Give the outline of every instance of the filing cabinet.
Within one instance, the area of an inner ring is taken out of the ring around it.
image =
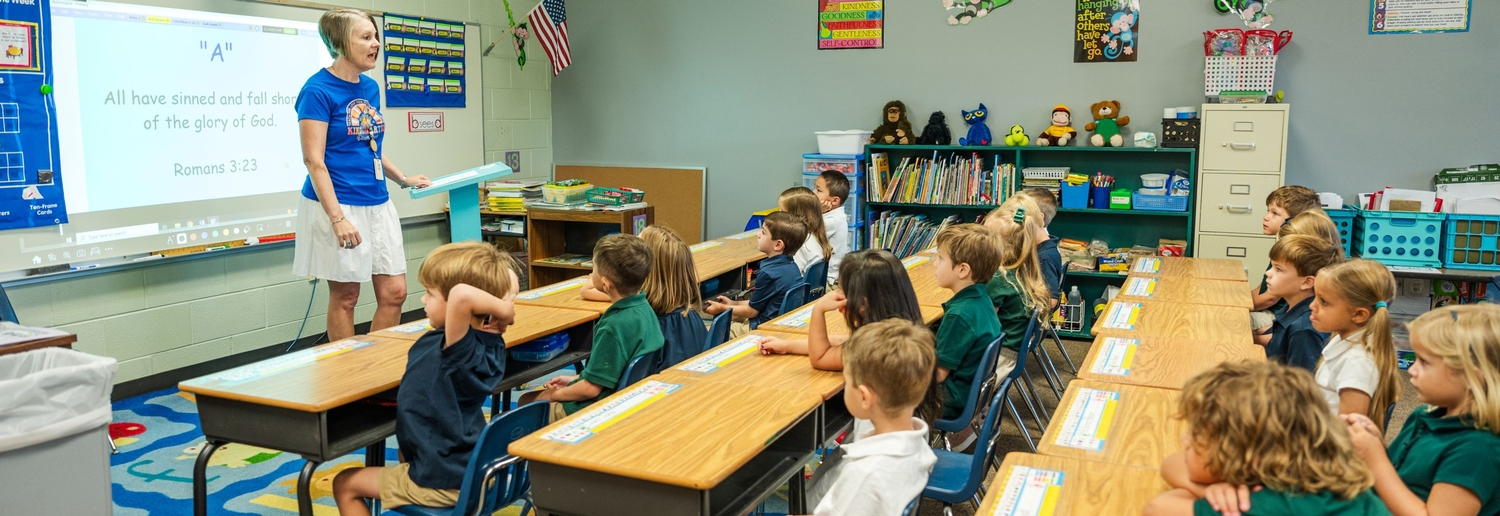
[[[1249,281],[1258,285],[1268,262],[1267,253],[1276,238],[1262,234],[1262,220],[1266,212],[1265,199],[1270,193],[1284,184],[1289,104],[1204,104],[1201,109],[1200,150],[1194,256],[1241,259],[1245,264]]]

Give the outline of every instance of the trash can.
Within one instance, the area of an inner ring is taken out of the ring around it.
[[[111,515],[110,449],[107,429],[111,416],[110,396],[117,360],[66,349],[46,348],[23,353],[0,356],[0,500],[6,514],[30,515]]]

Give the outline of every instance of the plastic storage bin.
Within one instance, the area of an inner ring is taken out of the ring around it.
[[[544,202],[555,204],[583,204],[586,200],[586,194],[592,185],[586,182],[579,184],[557,184],[549,183],[543,186],[543,198]]]
[[[1132,209],[1143,211],[1156,211],[1179,212],[1187,211],[1187,208],[1189,196],[1148,195],[1135,192],[1132,195]]]
[[[593,187],[586,191],[586,198],[589,203],[603,205],[615,206],[643,202],[645,192],[637,189],[627,188]]]
[[[1162,119],[1163,128],[1159,146],[1166,148],[1194,148],[1198,147],[1200,131],[1200,119],[1196,118],[1189,119]]]
[[[825,131],[815,132],[818,142],[819,152],[823,154],[863,154],[865,145],[873,132],[864,130],[844,130],[842,131]]]
[[[1355,245],[1354,253],[1360,257],[1377,260],[1388,265],[1423,267],[1440,267],[1442,263],[1440,251],[1442,245],[1444,213],[1401,212],[1361,210],[1356,217],[1353,238]]]
[[[1442,258],[1444,267],[1469,269],[1500,270],[1500,215],[1454,214],[1447,214],[1444,235],[1445,239]]]
[[[509,348],[509,355],[512,360],[535,363],[548,361],[560,354],[567,348],[570,338],[566,332],[560,332]]]
[[[1087,183],[1075,186],[1064,183],[1060,186],[1060,204],[1062,208],[1077,209],[1087,208],[1090,187]]]
[[[1337,229],[1343,246],[1345,256],[1352,256],[1351,251],[1352,231],[1355,218],[1359,210],[1355,207],[1351,205],[1344,205],[1343,209],[1325,209],[1326,213],[1334,223]]]
[[[110,451],[107,428],[112,416],[110,397],[117,360],[67,349],[47,348],[0,357],[0,498],[5,514],[29,515],[52,514],[107,516],[112,512],[112,487],[110,477]]]

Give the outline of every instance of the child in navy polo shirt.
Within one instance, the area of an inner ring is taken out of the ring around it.
[[[779,316],[786,310],[797,308],[781,306],[785,293],[794,286],[803,282],[803,276],[792,258],[808,238],[808,228],[799,218],[785,212],[774,212],[766,217],[758,235],[758,249],[767,255],[755,277],[754,288],[749,301],[733,301],[724,296],[708,302],[705,311],[713,316],[731,310],[737,320],[744,317],[745,321],[736,320],[731,327],[731,338],[737,338],[764,322]]]
[[[1267,358],[1304,369],[1310,372],[1315,370],[1329,336],[1314,329],[1310,319],[1316,276],[1321,269],[1339,263],[1343,251],[1324,239],[1305,235],[1291,235],[1277,241],[1270,250],[1271,268],[1266,272],[1267,292],[1285,300],[1290,308],[1276,316],[1272,327],[1271,338],[1265,349]]]
[[[468,459],[486,422],[481,408],[504,374],[506,350],[501,334],[514,320],[514,299],[518,290],[517,266],[509,256],[487,243],[465,242],[444,245],[429,253],[422,265],[418,277],[426,292],[421,299],[433,330],[422,336],[411,346],[397,399],[396,434],[404,462],[395,466],[355,468],[340,472],[333,481],[333,491],[341,516],[370,514],[365,498],[379,498],[387,509],[408,505],[447,507],[455,506]]]

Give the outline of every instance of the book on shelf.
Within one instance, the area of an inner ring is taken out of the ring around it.
[[[1015,167],[1011,164],[996,162],[986,167],[984,159],[975,151],[968,158],[955,154],[947,159],[939,159],[935,150],[931,158],[904,158],[894,170],[887,170],[888,162],[872,166],[869,178],[874,199],[883,202],[923,204],[978,205],[998,205],[1015,192],[1014,175]]]
[[[924,215],[904,214],[897,211],[883,211],[875,214],[870,222],[870,249],[888,249],[901,259],[931,247],[937,234],[950,225],[958,224],[964,221],[957,215],[951,215],[935,223]]]
[[[539,263],[566,265],[575,265],[587,267],[593,267],[592,256],[580,254],[563,254],[555,256],[536,260]]]

